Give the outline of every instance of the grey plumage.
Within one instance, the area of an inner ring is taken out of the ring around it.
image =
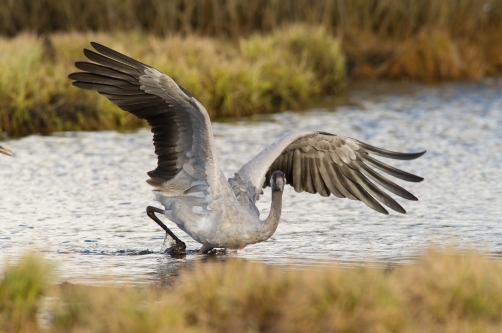
[[[405,213],[404,209],[390,196],[371,182],[370,178],[390,191],[408,200],[417,200],[415,196],[371,169],[366,163],[369,163],[380,170],[397,178],[412,182],[421,182],[422,178],[393,167],[371,157],[369,153],[393,159],[408,160],[418,158],[426,152],[404,153],[394,152],[378,148],[357,140],[324,132],[306,132],[299,134],[291,134],[273,144],[278,148],[269,150],[267,154],[256,158],[259,163],[251,161],[241,169],[242,173],[248,174],[266,187],[269,185],[271,171],[280,170],[287,174],[287,184],[293,186],[297,192],[318,193],[323,196],[333,195],[338,197],[361,201],[373,209],[384,214],[388,214],[387,210],[381,206],[381,203],[398,212]],[[254,171],[259,165],[269,169],[265,171],[266,177],[260,180],[259,172]],[[293,155],[292,163],[285,157]]]
[[[122,109],[146,120],[152,128],[155,151],[158,158],[156,169],[149,172],[148,182],[157,191],[157,198],[166,209],[164,215],[208,249],[215,247],[242,248],[246,245],[266,240],[274,233],[280,218],[284,181],[297,191],[362,201],[371,208],[384,214],[389,214],[382,204],[400,213],[405,213],[404,209],[378,185],[397,195],[409,200],[417,200],[415,196],[372,169],[370,165],[392,176],[411,182],[418,182],[424,179],[398,169],[373,158],[370,154],[392,159],[409,160],[419,157],[424,153],[398,153],[378,148],[357,140],[324,132],[295,132],[275,141],[242,167],[234,177],[226,180],[220,170],[213,146],[213,137],[209,117],[204,107],[189,93],[168,76],[149,66],[99,44],[91,43],[96,51],[84,50],[85,57],[94,62],[77,62],[76,67],[84,72],[69,74],[75,86],[84,89],[97,91]],[[269,216],[265,221],[259,220],[259,212],[255,205],[264,187],[272,186],[272,204]]]
[[[109,99],[112,103],[142,119],[146,119],[152,128],[155,151],[158,157],[158,165],[156,169],[149,172],[151,178],[147,181],[158,190],[178,194],[188,189],[189,183],[176,190],[164,185],[179,175],[181,170],[191,170],[190,178],[205,174],[205,161],[212,158],[212,134],[208,134],[210,127],[205,122],[209,123],[207,112],[199,110],[201,105],[174,82],[171,78],[144,64],[101,45],[97,43],[90,43],[100,54],[87,49],[83,51],[87,58],[97,63],[77,62],[76,67],[87,72],[74,73],[69,75],[70,79],[75,80],[72,84],[82,89],[95,90]],[[194,154],[193,161],[187,164],[190,159],[186,154]],[[174,187],[179,187],[181,181]]]

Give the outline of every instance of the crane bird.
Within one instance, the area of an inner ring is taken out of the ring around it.
[[[10,156],[13,156],[13,152],[8,149],[4,147],[0,146],[0,153]]]
[[[373,158],[371,154],[398,160],[411,160],[419,157],[426,152],[402,153],[385,150],[351,138],[319,131],[294,132],[273,142],[248,162],[231,178],[227,180],[221,170],[215,150],[210,118],[204,106],[194,97],[171,78],[156,69],[97,43],[91,42],[95,52],[84,48],[84,54],[91,62],[76,62],[75,66],[82,71],[68,75],[73,85],[83,89],[97,91],[123,110],[147,121],[151,127],[157,162],[157,168],[149,172],[148,183],[153,186],[156,199],[165,209],[147,206],[147,215],[163,228],[173,240],[173,253],[184,253],[186,246],[154,213],[162,214],[202,245],[200,252],[205,253],[215,248],[241,249],[248,245],[264,241],[273,235],[278,225],[281,214],[283,190],[288,183],[296,191],[361,201],[371,208],[383,214],[389,214],[381,203],[400,213],[406,213],[404,209],[375,183],[395,194],[409,200],[418,200],[413,194],[373,170],[370,165],[394,177],[411,182],[421,182],[423,178],[398,169]],[[266,186],[271,186],[272,198],[270,212],[266,219],[261,220],[255,203]]]

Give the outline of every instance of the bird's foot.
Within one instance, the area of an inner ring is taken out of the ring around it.
[[[227,253],[227,249],[225,248],[215,248],[209,247],[205,248],[203,244],[203,247],[200,249],[198,251],[199,254],[203,254],[211,256],[215,256],[226,255]]]
[[[211,246],[206,244],[203,244],[203,245],[199,251],[199,254],[208,254],[211,250],[215,249]]]
[[[169,254],[174,258],[181,258],[185,256],[186,254],[186,247],[185,243],[179,240],[176,240],[176,244],[168,248],[164,251],[164,253]]]

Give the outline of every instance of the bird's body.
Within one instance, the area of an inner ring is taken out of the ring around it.
[[[379,202],[401,213],[405,213],[404,209],[386,193],[374,184],[372,180],[393,193],[410,200],[417,200],[412,194],[373,170],[367,163],[393,176],[407,181],[418,182],[421,178],[390,166],[370,157],[370,153],[389,158],[406,160],[417,158],[424,153],[399,153],[380,149],[354,139],[328,133],[312,131],[291,133],[272,143],[247,163],[231,178],[227,180],[221,171],[214,149],[210,119],[206,110],[193,96],[166,75],[153,68],[96,43],[91,43],[98,53],[84,49],[84,54],[95,63],[77,62],[75,66],[85,72],[70,74],[74,85],[83,89],[96,90],[122,109],[148,121],[152,128],[155,151],[158,157],[157,169],[149,172],[148,183],[153,186],[158,200],[166,210],[148,207],[147,214],[163,227],[167,233],[180,242],[175,235],[156,218],[154,213],[162,213],[195,240],[203,245],[203,251],[215,248],[241,249],[247,245],[267,240],[276,231],[280,218],[284,185],[289,184],[298,192],[316,193],[361,201],[381,213],[388,214]],[[256,203],[264,187],[272,187],[272,204],[269,216],[261,221]]]
[[[233,197],[219,198],[215,200],[209,205],[208,209],[202,210],[197,213],[186,202],[187,197],[182,196],[162,199],[160,201],[166,209],[164,215],[170,220],[177,224],[179,228],[183,230],[199,243],[212,248],[219,248],[242,249],[247,245],[263,241],[269,238],[276,229],[279,219],[274,223],[270,224],[260,220],[259,215],[250,207],[243,206]]]

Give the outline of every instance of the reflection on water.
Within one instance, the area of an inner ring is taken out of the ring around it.
[[[391,212],[389,216],[378,214],[359,202],[297,193],[289,187],[285,192],[282,222],[271,240],[234,252],[228,252],[227,256],[276,264],[303,265],[322,265],[371,261],[380,263],[405,261],[432,242],[443,244],[453,242],[463,247],[478,247],[495,253],[502,251],[502,108],[502,83],[487,80],[479,83],[441,85],[437,87],[405,86],[404,90],[387,89],[380,82],[373,85],[384,91],[370,91],[367,86],[350,94],[349,102],[335,110],[319,109],[301,113],[286,113],[229,123],[214,123],[216,146],[224,172],[229,176],[266,144],[285,133],[294,130],[321,130],[350,136],[387,149],[402,151],[428,150],[427,154],[415,161],[392,161],[393,165],[424,177],[426,181],[416,184],[397,181],[419,197],[419,202],[398,200],[408,212],[406,216]],[[113,282],[149,283],[153,281],[168,284],[182,271],[199,262],[209,263],[224,260],[225,256],[208,257],[196,255],[174,260],[159,252],[164,236],[163,231],[145,215],[146,205],[157,205],[146,181],[146,172],[155,168],[156,162],[149,130],[144,129],[136,133],[122,134],[113,132],[67,133],[45,137],[35,135],[7,143],[16,154],[15,158],[0,157],[0,260],[14,258],[27,249],[35,249],[60,262],[60,277],[75,282],[100,283],[102,276],[109,276]],[[168,222],[191,250],[200,246]],[[268,212],[270,194],[266,194],[258,203],[264,217]]]

